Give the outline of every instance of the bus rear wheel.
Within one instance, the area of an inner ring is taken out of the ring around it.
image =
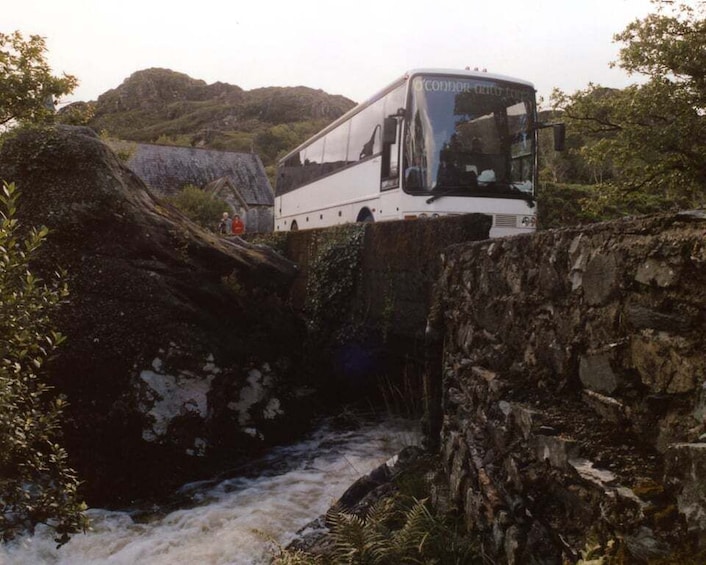
[[[372,213],[369,209],[365,208],[359,212],[356,222],[374,222],[374,218]]]

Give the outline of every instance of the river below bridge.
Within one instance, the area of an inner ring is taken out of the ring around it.
[[[410,421],[389,420],[382,423],[367,424],[353,431],[339,431],[325,423],[317,431],[298,443],[276,449],[231,477],[186,484],[177,495],[189,504],[167,510],[159,507],[126,511],[89,510],[92,531],[76,535],[58,550],[50,532],[40,527],[33,536],[23,537],[0,549],[0,565],[33,565],[50,564],[73,565],[96,565],[255,564],[268,563],[277,546],[284,546],[294,538],[297,531],[326,511],[355,480],[384,462],[405,446],[419,443],[418,424]]]

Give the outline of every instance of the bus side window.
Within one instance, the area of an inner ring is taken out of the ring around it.
[[[307,147],[302,151],[303,167],[303,175],[302,184],[304,184],[315,181],[322,176],[322,167],[324,143],[324,138],[320,138]]]
[[[360,160],[373,155],[376,138],[378,132],[379,124],[377,124],[369,140],[364,144],[359,156]]]
[[[381,138],[380,125],[382,121],[382,115],[383,105],[381,99],[363,110],[352,118],[350,134],[350,139],[348,147],[348,162],[354,162],[362,160],[381,152]]]
[[[329,133],[325,136],[324,155],[321,173],[324,175],[334,172],[346,166],[349,123],[344,123]]]
[[[302,177],[301,173],[302,169],[302,164],[300,156],[300,153],[296,153],[284,162],[280,168],[276,184],[276,194],[279,195],[290,191],[302,184]]]

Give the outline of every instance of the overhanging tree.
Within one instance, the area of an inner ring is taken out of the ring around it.
[[[615,36],[615,40],[624,44],[619,53],[619,61],[614,64],[632,74],[644,75],[645,81],[617,91],[592,84],[570,96],[558,90],[552,96],[555,107],[562,111],[569,127],[584,135],[589,142],[580,150],[588,163],[612,169],[613,177],[601,185],[602,198],[593,200],[593,206],[611,206],[619,213],[645,212],[704,205],[706,201],[706,10],[706,2],[700,0],[693,5],[676,4],[668,0],[653,0],[657,11],[641,20],[636,20]]]
[[[10,34],[0,33],[0,128],[15,122],[23,122],[38,123],[52,119],[54,112],[54,104],[58,99],[74,90],[78,83],[77,78],[71,75],[54,76],[45,57],[47,50],[44,38],[37,35],[31,35],[26,40],[20,32],[16,31]]]

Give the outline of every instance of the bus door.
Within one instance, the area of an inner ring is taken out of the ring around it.
[[[403,119],[401,115],[391,115],[384,118],[383,131],[383,146],[381,158],[380,181],[380,202],[379,213],[380,219],[390,219],[401,218],[401,193],[399,169],[400,155],[399,149]]]

